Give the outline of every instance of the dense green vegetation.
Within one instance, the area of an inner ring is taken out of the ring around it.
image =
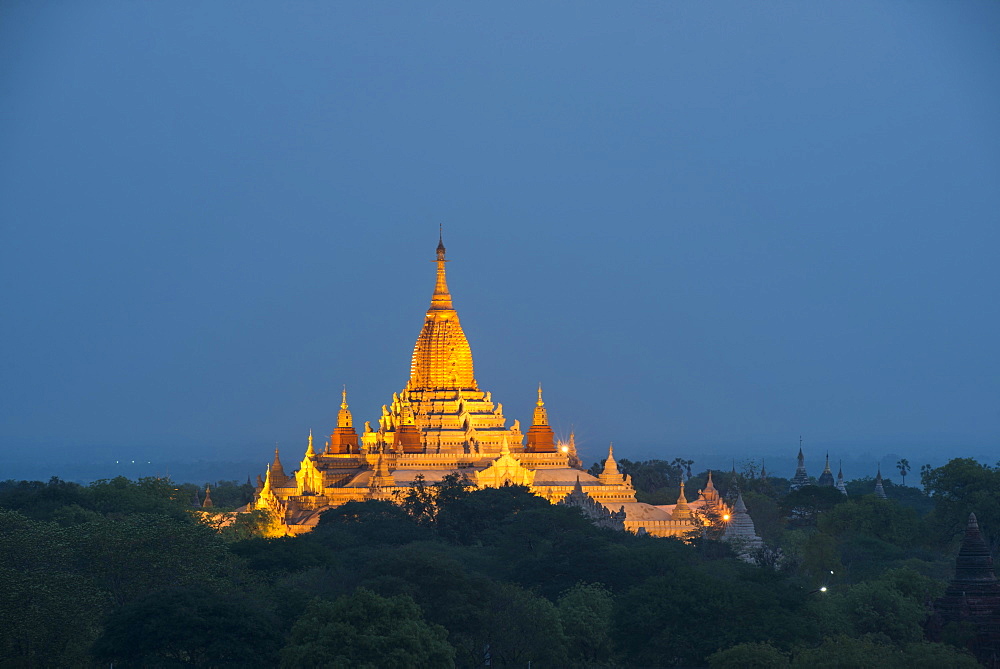
[[[159,479],[112,479],[84,486],[62,482],[0,482],[0,667],[260,667],[419,667],[530,666],[893,667],[978,666],[960,647],[925,642],[922,630],[929,600],[940,594],[949,578],[965,517],[974,510],[992,546],[1000,540],[1000,469],[961,459],[921,472],[922,489],[886,484],[887,501],[868,495],[870,480],[851,484],[851,497],[812,486],[787,495],[787,482],[730,473],[713,476],[724,495],[738,485],[767,545],[756,554],[760,567],[738,560],[728,546],[705,536],[689,543],[597,529],[574,509],[551,505],[520,487],[470,490],[453,476],[437,486],[416,485],[396,504],[384,501],[350,503],[324,513],[316,530],[301,537],[263,538],[269,520],[260,513],[232,515],[226,512],[248,501],[251,489],[231,481],[212,484],[213,509],[193,510],[194,487]],[[689,462],[622,462],[643,499],[668,502]],[[704,485],[704,472],[689,479],[691,492]]]

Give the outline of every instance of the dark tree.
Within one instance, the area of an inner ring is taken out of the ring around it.
[[[814,526],[820,513],[844,502],[845,498],[841,492],[835,488],[822,486],[807,485],[787,494],[781,502],[781,507],[790,524],[797,526]]]
[[[193,666],[198,667],[243,666],[274,666],[281,643],[277,622],[271,614],[244,596],[235,594],[220,594],[196,587],[170,589],[144,597],[114,612],[109,618],[103,632],[92,648],[96,659],[123,667]]]
[[[902,485],[905,486],[905,480],[906,476],[911,469],[911,466],[907,459],[903,458],[897,461],[896,466],[901,475],[902,481]]]
[[[341,597],[333,602],[317,599],[312,601],[292,628],[289,643],[281,652],[282,666],[295,669],[322,668],[343,669],[366,668],[404,669],[445,668],[454,666],[455,649],[447,642],[447,631],[441,626],[426,622],[420,609],[410,597],[404,595],[386,598],[361,587],[352,594]]]

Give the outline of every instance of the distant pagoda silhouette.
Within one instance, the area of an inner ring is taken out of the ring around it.
[[[1000,585],[995,574],[993,559],[988,546],[982,536],[975,513],[970,513],[963,541],[956,560],[955,575],[946,590],[945,595],[934,602],[934,613],[926,625],[927,636],[937,642],[948,636],[949,628],[966,623],[974,626],[975,634],[968,642],[968,649],[987,667],[1000,667]]]
[[[791,480],[789,488],[792,491],[797,490],[805,486],[810,484],[809,478],[805,468],[803,451],[802,450],[802,440],[800,436],[800,446],[797,458],[797,468],[795,474]]]

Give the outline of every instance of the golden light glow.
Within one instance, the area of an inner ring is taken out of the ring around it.
[[[299,469],[285,476],[277,452],[249,507],[267,515],[263,535],[301,534],[314,528],[320,512],[352,500],[395,499],[416,474],[435,481],[445,472],[461,472],[477,488],[523,485],[554,504],[567,496],[571,479],[577,479],[577,489],[604,512],[619,514],[625,530],[660,536],[683,537],[701,525],[720,524],[721,514],[731,511],[720,499],[709,476],[706,486],[689,508],[683,489],[671,511],[645,505],[635,519],[627,516],[624,505],[638,505],[631,479],[619,470],[611,446],[602,471],[596,479],[583,471],[572,431],[567,440],[556,442],[539,385],[531,428],[522,434],[519,421],[506,419],[502,403],[494,402],[490,392],[479,389],[475,378],[471,349],[459,321],[447,283],[445,249],[439,239],[434,293],[412,353],[409,380],[382,408],[377,427],[365,420],[362,435],[355,431],[344,387],[336,428],[322,452],[316,453],[310,439]]]
[[[728,514],[724,514],[723,516],[723,520],[725,521],[729,521],[730,519],[730,515]]]

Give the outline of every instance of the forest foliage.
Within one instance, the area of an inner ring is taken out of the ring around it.
[[[729,546],[704,536],[688,543],[597,528],[573,508],[550,504],[521,487],[471,489],[454,475],[433,486],[419,480],[395,501],[352,502],[323,513],[316,530],[303,536],[266,538],[274,520],[262,512],[231,514],[248,501],[253,489],[233,481],[212,484],[213,508],[194,508],[195,487],[160,479],[110,479],[83,486],[61,481],[0,483],[0,649],[5,667],[80,667],[449,667],[453,666],[620,667],[977,666],[961,645],[931,644],[923,639],[929,601],[940,595],[951,576],[964,518],[974,510],[992,547],[1000,541],[1000,469],[961,458],[921,472],[922,489],[886,484],[887,500],[849,486],[850,496],[813,485],[788,494],[786,480],[760,478],[753,469],[712,475],[725,496],[739,488],[765,542],[754,565],[738,559]],[[684,476],[692,493],[703,485],[708,472],[688,474],[689,461],[619,462],[646,500],[668,499]]]

